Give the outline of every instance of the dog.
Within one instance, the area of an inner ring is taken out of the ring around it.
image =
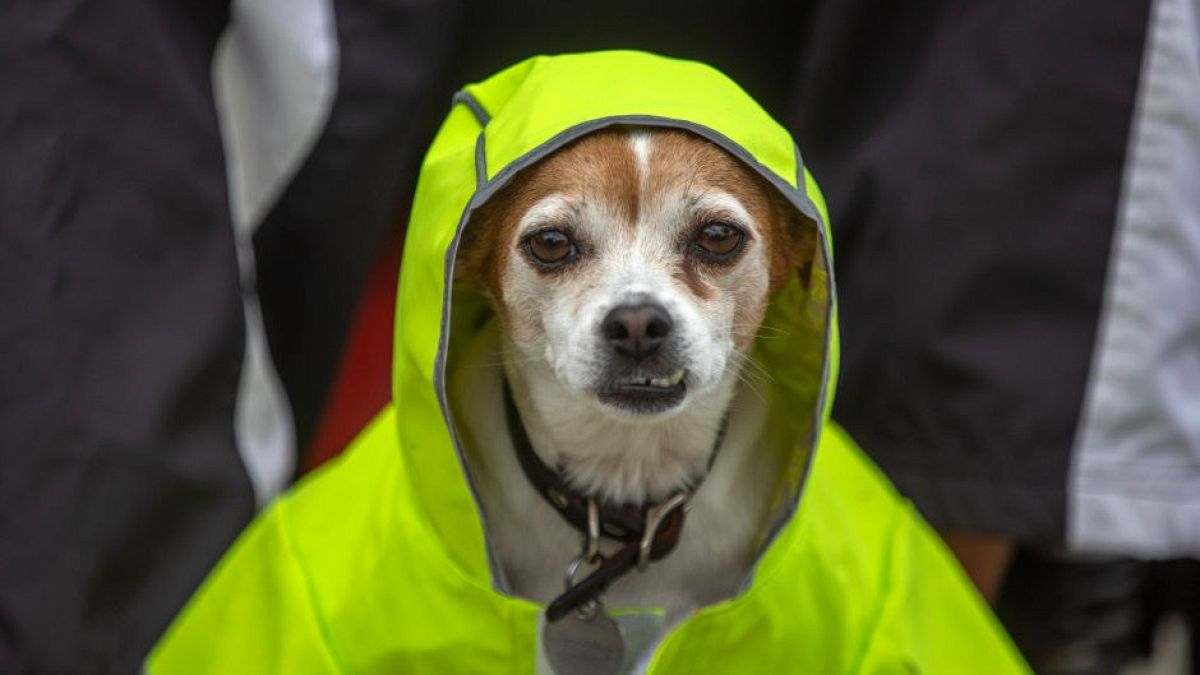
[[[838,361],[837,308],[824,202],[790,135],[730,79],[705,65],[636,51],[536,56],[460,91],[424,162],[407,231],[397,295],[392,402],[364,428],[348,452],[266,509],[237,541],[148,658],[148,672],[530,672],[574,675],[626,673],[1028,673],[1016,652],[933,532],[829,416]]]
[[[681,129],[618,127],[589,133],[521,172],[476,213],[465,230],[455,265],[455,280],[485,289],[498,317],[457,360],[449,382],[467,466],[505,582],[512,593],[545,604],[564,593],[564,573],[581,555],[581,534],[530,481],[520,462],[505,410],[506,387],[538,461],[562,474],[569,486],[595,504],[652,505],[685,494],[687,519],[672,552],[613,581],[601,596],[606,606],[665,609],[668,623],[736,593],[744,583],[769,529],[770,499],[790,450],[757,441],[766,410],[755,385],[771,374],[758,372],[750,353],[771,296],[796,270],[809,268],[818,252],[818,237],[770,185],[739,160],[708,141]],[[622,544],[601,536],[586,562],[616,555]]]

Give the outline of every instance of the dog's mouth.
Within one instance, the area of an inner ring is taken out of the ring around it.
[[[652,414],[666,411],[679,405],[686,397],[686,369],[680,369],[666,376],[654,377],[629,377],[618,380],[599,392],[598,399],[605,404],[638,414]]]

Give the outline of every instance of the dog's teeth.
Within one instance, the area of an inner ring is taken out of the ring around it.
[[[637,386],[647,386],[661,388],[668,388],[679,384],[682,380],[686,371],[681,369],[669,377],[657,378],[642,378],[634,377],[626,380],[626,384]]]

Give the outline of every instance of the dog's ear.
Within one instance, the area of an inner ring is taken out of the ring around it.
[[[531,194],[528,188],[529,170],[518,173],[515,177],[475,210],[460,236],[455,265],[454,280],[483,283],[494,293],[499,292],[500,272],[504,267],[511,252],[508,242],[520,216],[531,202]]]
[[[486,261],[483,252],[487,248],[482,242],[484,234],[479,224],[478,211],[467,224],[460,236],[455,260],[454,277],[456,281],[481,282],[485,279]]]
[[[773,291],[786,284],[789,277],[794,273],[799,276],[802,286],[807,290],[811,284],[812,268],[817,255],[820,239],[817,232],[817,224],[799,211],[782,196],[772,189],[770,194],[773,225],[775,229],[771,266],[771,286]]]
[[[460,236],[454,271],[454,280],[481,283],[488,283],[495,276],[495,270],[498,240],[505,211],[501,206],[502,201],[497,196],[480,206],[472,215]]]

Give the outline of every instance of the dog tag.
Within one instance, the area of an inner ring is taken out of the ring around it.
[[[543,630],[543,644],[546,657],[557,675],[615,675],[619,672],[624,653],[624,642],[616,622],[605,613],[602,608],[597,608],[596,614],[587,620],[574,611],[556,622],[547,622]]]

